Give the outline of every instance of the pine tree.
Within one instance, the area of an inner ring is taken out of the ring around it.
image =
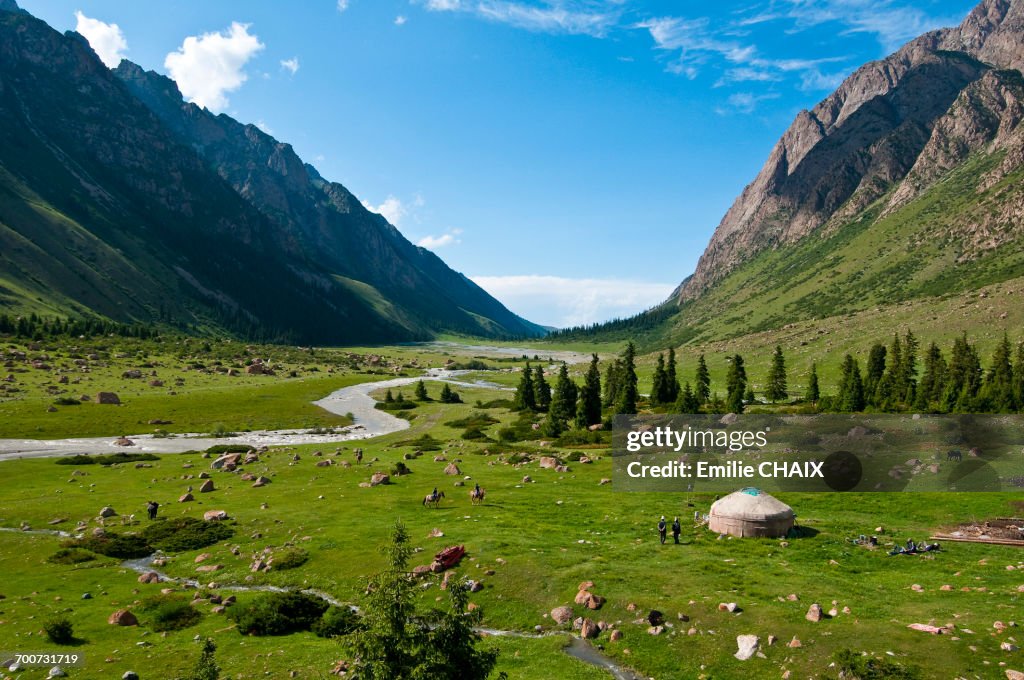
[[[386,403],[394,403],[394,397],[390,389],[387,389],[384,401]]]
[[[461,403],[461,398],[456,392],[452,390],[448,383],[444,383],[439,396],[439,402],[449,404],[456,403]]]
[[[923,367],[923,374],[916,393],[915,402],[915,407],[923,411],[928,411],[940,409],[944,391],[947,369],[945,360],[940,349],[936,343],[932,341],[925,355]]]
[[[604,388],[603,405],[606,407],[611,407],[617,402],[620,390],[622,369],[620,360],[615,358],[606,368],[604,382]]]
[[[632,341],[629,341],[621,357],[620,379],[621,383],[615,409],[617,414],[628,415],[637,414],[637,401],[638,397],[637,376],[635,370],[635,347]]]
[[[765,396],[773,403],[779,400],[783,400],[788,398],[788,392],[787,377],[785,364],[785,360],[781,346],[777,345],[774,352],[765,390]]]
[[[557,380],[553,391],[551,403],[549,407],[549,415],[560,421],[563,425],[574,418],[576,413],[577,388],[574,382],[569,378],[567,366],[564,362],[560,367]]]
[[[982,371],[979,358],[976,349],[969,343],[965,332],[955,340],[946,373],[945,391],[943,397],[943,406],[946,411],[959,412],[966,412],[971,410],[975,403],[982,380]]]
[[[426,389],[425,384],[423,380],[419,380],[416,384],[414,392],[415,399],[418,401],[425,401],[429,400],[429,396]]]
[[[666,368],[667,396],[665,403],[675,403],[679,396],[680,391],[680,387],[677,374],[677,362],[674,348],[670,347],[668,351],[668,359]]]
[[[566,427],[565,422],[557,415],[553,409],[549,409],[548,414],[542,422],[540,429],[541,433],[546,437],[553,438],[557,438],[565,431]]]
[[[812,363],[808,384],[806,400],[815,405],[820,399],[820,392],[819,383],[816,366],[816,363]]]
[[[551,389],[544,376],[543,367],[538,364],[535,368],[533,383],[535,395],[535,404],[536,410],[543,412],[547,411],[550,405],[552,396]]]
[[[217,680],[220,676],[220,669],[216,662],[215,657],[216,645],[211,638],[205,638],[201,651],[200,656],[188,677],[187,675],[187,680]]]
[[[699,358],[695,376],[695,395],[701,404],[709,403],[711,395],[710,385],[711,381],[710,376],[703,353]]]
[[[866,400],[871,404],[877,406],[876,395],[879,383],[884,375],[886,366],[886,357],[887,351],[885,346],[880,343],[875,343],[870,349],[867,367],[867,372],[864,383]]]
[[[884,374],[877,384],[872,404],[883,410],[891,410],[898,401],[898,376],[902,362],[902,344],[898,335],[894,333],[893,340],[888,353],[888,361]]]
[[[676,413],[685,414],[694,414],[698,413],[701,405],[697,397],[691,388],[689,382],[686,382],[681,390],[675,405],[674,409]]]
[[[903,341],[901,361],[898,368],[896,384],[896,401],[900,408],[904,408],[914,403],[916,394],[917,352],[919,344],[913,333],[908,329]]]
[[[659,353],[653,377],[650,399],[652,405],[656,405],[666,403],[668,390],[667,387],[667,378],[665,368],[665,363],[663,354]]]
[[[522,371],[520,380],[514,400],[514,410],[523,411],[527,410],[532,411],[536,411],[536,397],[533,382],[533,372],[528,362]]]
[[[994,352],[991,365],[985,377],[985,382],[982,392],[984,411],[1000,413],[1011,413],[1018,408],[1014,392],[1013,377],[1013,367],[1011,363],[1011,347],[1008,337],[1005,333],[1002,340],[997,346]]]
[[[726,406],[730,412],[739,414],[743,412],[744,408],[743,399],[747,386],[747,378],[745,370],[743,358],[737,353],[732,359],[727,375],[727,389]]]
[[[841,412],[858,412],[864,409],[865,403],[863,383],[858,362],[848,353],[844,359],[838,402]]]
[[[601,422],[602,409],[601,398],[601,385],[597,354],[593,354],[592,359],[584,380],[584,384],[579,393],[576,426],[582,429]]]
[[[1024,342],[1018,342],[1015,358],[1013,365],[1013,390],[1015,402],[1019,410],[1024,410]]]

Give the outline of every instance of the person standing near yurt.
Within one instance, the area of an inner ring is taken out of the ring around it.
[[[679,539],[681,531],[681,525],[678,516],[674,518],[672,525],[672,533],[675,545],[677,545],[680,543]]]
[[[666,543],[667,525],[665,516],[661,516],[660,520],[657,526],[659,534],[660,542],[663,546]]]

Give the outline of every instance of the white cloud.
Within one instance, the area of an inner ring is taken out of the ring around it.
[[[76,22],[75,31],[86,38],[92,48],[107,67],[112,68],[116,67],[124,57],[127,47],[127,42],[120,27],[116,24],[109,24],[96,19],[85,16],[81,11],[75,11]]]
[[[454,228],[439,236],[429,235],[420,239],[417,243],[418,246],[432,250],[435,250],[449,245],[461,243],[461,239],[457,238],[463,233],[461,229]]]
[[[268,135],[272,135],[273,131],[267,123],[261,119],[259,119],[253,124],[258,128]]]
[[[959,19],[951,16],[942,17],[930,15],[918,6],[898,6],[891,0],[788,0],[790,10],[787,16],[794,21],[796,30],[831,22],[835,22],[846,27],[844,33],[872,33],[887,52],[894,51],[905,42],[930,30],[959,23]]]
[[[366,201],[362,201],[363,205],[369,210],[383,216],[388,222],[397,227],[400,226],[402,219],[408,212],[408,210],[401,200],[392,195],[388,195],[386,199],[378,206],[374,206]]]
[[[633,315],[666,300],[675,287],[674,283],[653,283],[622,279],[579,279],[542,275],[521,275],[517,276],[473,276],[472,280],[509,307],[512,311],[538,323],[562,327],[580,325]]]
[[[219,111],[227,107],[228,101],[226,94],[237,89],[248,79],[242,68],[258,52],[265,47],[256,36],[248,32],[249,25],[233,22],[227,32],[186,37],[180,48],[166,56],[164,65],[186,99],[210,110]]]
[[[509,0],[477,0],[473,3],[460,0],[419,0],[429,11],[461,11],[468,12],[487,20],[506,24],[532,31],[562,34],[577,34],[603,37],[618,21],[622,13],[620,0],[549,0],[540,6]]]
[[[395,17],[393,24],[397,26],[401,26],[407,23],[407,17],[403,15],[399,15]]]
[[[779,98],[780,95],[776,93],[769,93],[761,95],[757,95],[745,92],[731,94],[728,98],[729,108],[718,107],[715,112],[723,115],[736,112],[744,114],[749,114],[753,112],[761,101],[769,100]]]
[[[346,11],[349,7],[349,0],[337,0],[336,6],[338,12],[342,12]]]
[[[291,75],[295,75],[299,69],[300,65],[298,57],[293,57],[293,58],[282,60],[280,62],[281,67],[290,72]]]

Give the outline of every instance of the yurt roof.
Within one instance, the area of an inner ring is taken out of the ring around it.
[[[792,518],[795,514],[791,507],[768,494],[755,488],[746,488],[728,495],[715,502],[711,507],[710,513],[715,516],[754,520],[761,520],[783,518],[787,517]]]

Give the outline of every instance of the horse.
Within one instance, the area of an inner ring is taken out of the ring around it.
[[[478,490],[475,488],[470,490],[471,503],[475,505],[483,501],[485,497],[485,489],[481,488]]]
[[[440,500],[446,497],[444,491],[440,491],[435,495],[432,491],[432,493],[426,495],[423,500],[423,506],[433,505],[435,508],[439,507]]]
[[[962,453],[958,450],[952,450],[947,453],[947,461],[952,461],[954,460],[958,462],[962,461]]]

